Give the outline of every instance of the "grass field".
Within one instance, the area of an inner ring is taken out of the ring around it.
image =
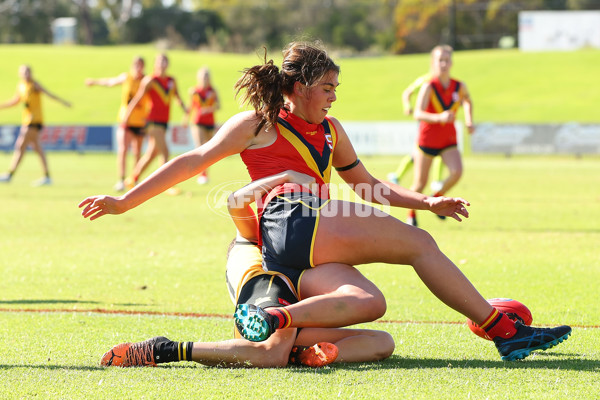
[[[454,56],[453,76],[465,81],[473,97],[475,122],[519,122],[552,123],[576,121],[582,123],[599,121],[597,106],[600,101],[600,92],[590,86],[596,77],[600,58],[600,50],[590,50],[571,52],[525,53],[515,50],[457,51]],[[134,55],[143,55],[146,60],[146,72],[150,73],[157,49],[151,46],[88,47],[84,46],[60,47],[45,45],[0,45],[0,103],[12,98],[16,88],[18,66],[26,62],[32,66],[35,77],[51,91],[71,101],[74,106],[69,109],[49,99],[43,100],[47,124],[110,124],[115,123],[120,96],[120,88],[85,87],[84,78],[115,76],[127,70]],[[406,86],[429,68],[428,54],[363,58],[336,58],[342,69],[337,100],[331,113],[342,121],[361,120],[406,120],[401,107],[401,93]],[[242,69],[262,62],[257,54],[224,54],[174,50],[168,52],[171,61],[169,72],[177,78],[179,90],[188,103],[188,89],[194,85],[196,72],[201,65],[208,65],[212,71],[213,82],[220,95],[223,109],[216,115],[219,123],[241,110],[234,97],[233,86]],[[0,111],[0,124],[18,124],[20,120],[20,107]],[[181,121],[183,115],[178,107],[173,107],[172,122]],[[281,55],[277,50],[268,54],[279,66]]]
[[[461,223],[439,220],[432,215],[420,214],[420,225],[431,232],[444,252],[459,265],[485,297],[512,297],[525,303],[533,313],[535,325],[571,324],[574,328],[572,338],[552,350],[536,353],[522,362],[502,362],[492,344],[474,336],[464,324],[464,318],[435,299],[408,266],[365,265],[359,268],[384,291],[389,308],[382,321],[362,326],[391,332],[397,344],[392,357],[380,363],[340,364],[322,369],[244,370],[207,368],[191,363],[172,364],[154,369],[105,369],[98,366],[99,357],[114,344],[164,335],[175,340],[222,340],[232,335],[231,307],[224,283],[225,248],[233,235],[233,226],[211,201],[210,191],[222,183],[246,181],[247,176],[239,157],[230,157],[211,169],[213,181],[207,186],[197,186],[193,180],[182,184],[183,195],[173,197],[162,195],[121,216],[108,216],[92,223],[81,218],[76,204],[87,195],[111,193],[115,167],[114,154],[50,153],[49,160],[55,183],[52,187],[32,188],[29,183],[40,176],[37,158],[29,153],[11,184],[0,186],[0,369],[0,399],[55,398],[67,399],[166,398],[391,399],[408,398],[455,399],[597,399],[600,392],[600,311],[598,301],[600,224],[599,158],[469,156],[465,161],[465,175],[455,193],[471,201],[471,218]],[[392,157],[363,157],[363,161],[373,174],[384,177],[399,161]],[[9,154],[0,153],[0,166],[9,164]],[[404,219],[404,210],[393,210],[393,214]]]

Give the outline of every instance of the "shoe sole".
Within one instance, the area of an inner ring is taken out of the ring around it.
[[[572,332],[568,332],[562,336],[550,342],[535,347],[523,349],[515,350],[505,356],[500,357],[504,361],[512,361],[524,359],[525,357],[529,356],[531,352],[538,350],[546,350],[555,346],[564,341],[568,339]]]
[[[238,305],[234,314],[234,320],[237,329],[242,336],[249,341],[258,342],[266,340],[269,336],[269,328],[265,319],[256,314],[251,312],[247,304]]]

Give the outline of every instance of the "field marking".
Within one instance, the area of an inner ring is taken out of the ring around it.
[[[193,318],[217,318],[232,319],[232,315],[205,313],[183,312],[170,312],[148,311],[124,310],[111,310],[99,308],[91,309],[25,309],[7,308],[9,309],[0,308],[0,312],[12,312],[49,313],[84,313],[107,314],[119,315],[164,316],[169,316]],[[433,325],[437,324],[448,325],[466,325],[466,322],[454,321],[423,321],[401,320],[377,320],[372,323],[407,324],[428,324]],[[600,325],[581,325],[571,324],[570,327],[588,329],[599,329]]]

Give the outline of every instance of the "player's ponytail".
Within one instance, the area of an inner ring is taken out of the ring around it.
[[[244,69],[242,77],[235,83],[236,97],[242,90],[246,90],[241,99],[242,104],[247,104],[254,108],[261,121],[258,126],[255,135],[259,132],[265,124],[272,127],[276,122],[280,109],[284,107],[284,100],[282,88],[282,78],[278,67],[274,65],[273,60],[266,61],[266,50],[265,48],[264,64]]]

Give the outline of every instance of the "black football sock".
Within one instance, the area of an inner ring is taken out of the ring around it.
[[[192,361],[192,354],[193,342],[176,342],[169,340],[156,343],[154,349],[154,358],[156,363],[164,363],[180,361]]]

